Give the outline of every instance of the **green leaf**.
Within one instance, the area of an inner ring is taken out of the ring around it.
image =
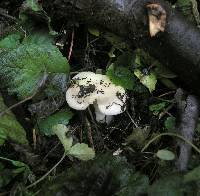
[[[62,124],[58,124],[52,127],[53,132],[57,135],[60,141],[63,145],[65,152],[69,151],[72,145],[73,139],[71,135],[69,133],[69,128]]]
[[[65,110],[67,111],[61,110],[63,111],[60,111],[50,116],[45,119],[40,121],[38,125],[41,132],[42,133],[49,136],[55,134],[52,128],[56,125],[59,124],[67,125],[68,124],[70,119],[72,118],[73,114],[70,110]]]
[[[73,146],[71,148],[68,153],[68,154],[77,158],[83,161],[87,161],[94,158],[95,157],[95,153],[93,149],[87,146],[89,145],[82,143],[78,143]]]
[[[164,66],[160,64],[158,64],[155,70],[157,76],[158,74],[158,77],[169,78],[173,78],[177,77],[176,74],[175,74],[168,69]]]
[[[139,128],[134,128],[131,134],[131,135],[128,136],[126,140],[126,141],[129,145],[131,143],[135,144],[139,147],[145,146],[144,145],[145,141],[149,135],[150,131],[150,130],[149,126],[147,126],[143,128],[137,127]]]
[[[101,195],[112,196],[116,195],[121,196],[133,196],[146,195],[149,184],[148,177],[135,172],[134,166],[126,161],[125,157],[115,156],[109,153],[98,155],[94,160],[86,162],[82,162],[79,164],[74,164],[72,168],[68,168],[66,173],[66,170],[59,176],[51,181],[43,185],[41,191],[41,195],[45,196],[54,195],[72,195],[70,196],[79,195],[89,195],[94,196]]]
[[[20,43],[19,41],[20,39],[20,34],[16,33],[17,34],[11,34],[6,37],[0,41],[0,48],[5,49],[13,49],[17,47]]]
[[[106,73],[106,74],[115,85],[118,85],[124,87],[126,89],[132,90],[134,86],[135,80],[134,82],[134,77],[133,75],[128,68],[124,67],[116,67],[112,64],[111,64]]]
[[[124,52],[119,56],[118,56],[116,61],[115,62],[111,64],[107,70],[106,74],[111,80],[114,84],[119,85],[125,88],[126,89],[133,90],[135,83],[135,77],[129,68],[130,68],[133,66],[134,62],[134,56],[132,53],[128,52]]]
[[[89,28],[88,29],[89,33],[97,37],[101,36],[100,35],[100,31],[96,28],[91,27]]]
[[[144,75],[139,69],[135,69],[134,73],[137,78],[139,79],[142,84],[148,88],[150,92],[154,91],[156,86],[157,80],[157,79],[154,73],[151,72],[149,75]]]
[[[175,128],[176,118],[174,117],[167,117],[167,118],[164,123],[165,127],[168,131],[172,131],[176,129]]]
[[[149,108],[150,111],[153,112],[154,115],[157,115],[166,107],[167,103],[165,102],[160,102],[162,103],[154,104],[150,105]]]
[[[4,82],[9,88],[9,92],[13,94],[16,93],[21,100],[32,95],[37,92],[40,87],[41,82],[44,78],[47,73],[69,73],[69,65],[67,61],[56,47],[52,45],[50,40],[48,41],[37,43],[36,40],[40,40],[44,38],[43,35],[41,39],[37,34],[37,38],[31,39],[26,38],[26,40],[16,48],[5,53],[1,55],[0,64],[0,77],[4,78]],[[34,39],[37,44],[33,43]]]
[[[51,28],[51,19],[44,10],[43,11],[42,4],[37,0],[25,0],[22,5],[20,10],[19,17],[21,21],[21,22],[25,27],[31,31],[34,29],[34,30],[38,31],[42,30],[46,30],[48,26],[49,34],[54,35],[58,34]],[[38,29],[38,23],[41,22],[42,22],[43,26],[43,28],[40,24]],[[46,22],[46,26],[44,25]]]
[[[139,173],[135,173],[134,175],[130,176],[128,183],[117,193],[115,194],[118,196],[134,196],[132,195],[138,196],[143,195],[146,191],[149,186],[149,180],[147,176],[143,175],[142,175]]]
[[[160,179],[151,186],[148,192],[148,196],[183,196],[184,194],[184,186],[182,182],[182,176],[177,174],[178,175],[170,175],[164,178],[162,178]]]
[[[124,40],[122,38],[116,35],[109,32],[105,32],[103,35],[104,38],[113,45],[113,47],[117,48],[117,49],[121,50],[126,48],[127,50],[128,46],[126,42],[124,42]]]
[[[43,8],[39,5],[37,0],[25,0],[23,4],[24,8],[28,8],[36,12],[39,11],[43,10],[41,9]]]
[[[5,141],[5,140],[9,139],[14,141],[20,144],[28,144],[28,142],[26,138],[26,133],[24,129],[19,123],[16,119],[13,113],[9,111],[7,113],[0,117],[0,145],[2,145]],[[0,111],[2,112],[6,110],[7,108],[7,107],[4,103],[3,98],[0,94]]]
[[[197,183],[200,179],[200,166],[199,166],[195,168],[184,175],[184,182],[186,183],[196,181]]]
[[[164,149],[160,150],[158,150],[157,154],[156,152],[156,156],[162,160],[171,161],[169,160],[174,160],[175,158],[175,157],[174,153],[168,150]]]

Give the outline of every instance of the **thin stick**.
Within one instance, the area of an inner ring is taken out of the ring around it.
[[[36,185],[46,178],[59,164],[63,161],[66,156],[66,154],[64,153],[60,160],[45,174],[43,176],[33,183],[26,187],[26,189],[28,189]]]
[[[9,107],[7,109],[0,113],[0,117],[6,114],[7,112],[16,107],[33,98],[37,93],[39,91],[34,92],[31,96],[30,96],[24,99]],[[44,75],[40,82],[39,81],[38,89],[42,87],[46,81],[48,74],[44,73]]]
[[[182,140],[188,144],[193,148],[200,154],[200,149],[191,142],[186,139],[182,136],[177,134],[166,132],[168,133],[162,133],[158,135],[152,139],[142,148],[141,152],[144,152],[149,146],[149,145],[159,138],[163,136],[171,136],[176,137]]]
[[[71,38],[71,42],[68,56],[68,62],[70,59],[72,54],[74,42],[74,27],[73,29]]]
[[[137,129],[138,127],[138,125],[137,124],[131,116],[127,110],[126,112],[129,117],[131,121],[135,126]]]

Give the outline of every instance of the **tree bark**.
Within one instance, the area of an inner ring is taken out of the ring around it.
[[[200,96],[200,90],[199,86],[200,82],[200,31],[194,25],[189,23],[182,15],[172,8],[170,4],[162,0],[155,1],[164,8],[167,14],[167,20],[164,32],[160,32],[154,37],[150,37],[149,31],[147,10],[146,6],[150,3],[156,3],[153,0],[56,0],[50,1],[44,0],[44,6],[51,18],[55,17],[61,20],[68,19],[75,17],[76,21],[83,22],[90,25],[95,25],[120,36],[124,38],[137,47],[142,48],[160,61],[164,65],[169,68],[178,75],[181,80],[185,85],[184,87],[196,94]]]

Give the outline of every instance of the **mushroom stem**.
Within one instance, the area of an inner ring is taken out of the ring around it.
[[[113,116],[114,115],[106,115],[101,112],[100,111],[96,102],[94,104],[95,111],[96,119],[97,122],[102,123],[110,124],[111,120],[112,122]]]

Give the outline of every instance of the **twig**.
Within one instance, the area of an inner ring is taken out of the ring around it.
[[[26,189],[28,189],[36,185],[46,178],[59,164],[63,161],[66,156],[66,154],[64,153],[60,160],[45,174],[43,176],[33,183],[27,186]]]
[[[170,91],[168,92],[167,92],[158,96],[159,98],[163,97],[167,95],[170,95],[175,93],[175,91]]]
[[[137,129],[138,127],[138,125],[137,124],[131,116],[127,110],[126,112],[129,117],[131,121],[135,126]]]
[[[72,53],[74,42],[74,27],[72,31],[71,42],[68,55],[68,62],[70,60]]]
[[[7,13],[4,9],[0,8],[0,15],[1,15],[15,21],[16,21],[18,20],[14,17],[8,14]]]
[[[36,150],[37,141],[36,130],[34,129],[33,128],[32,133],[33,145],[33,149]]]
[[[39,91],[35,91],[32,95],[24,99],[9,107],[7,109],[0,113],[0,117],[4,115],[9,111],[14,108],[20,105],[33,98],[38,92]],[[39,81],[38,90],[40,88],[45,84],[48,74],[44,73],[44,75],[40,82]]]
[[[182,140],[188,144],[193,148],[200,154],[200,149],[191,142],[184,138],[183,136],[173,133],[165,132],[167,133],[162,133],[158,135],[153,138],[142,148],[141,152],[144,152],[150,145],[151,144],[156,140],[161,137],[164,136],[171,136],[176,137]]]
[[[86,119],[86,124],[88,131],[87,129],[88,136],[90,143],[90,144],[94,150],[94,144],[92,136],[92,131],[90,123],[88,119],[87,118],[86,116],[85,121]]]
[[[159,121],[165,114],[169,114],[168,111],[172,109],[174,107],[174,103],[170,104],[165,110],[164,108],[164,112],[163,110],[159,115],[159,119],[158,117]]]

